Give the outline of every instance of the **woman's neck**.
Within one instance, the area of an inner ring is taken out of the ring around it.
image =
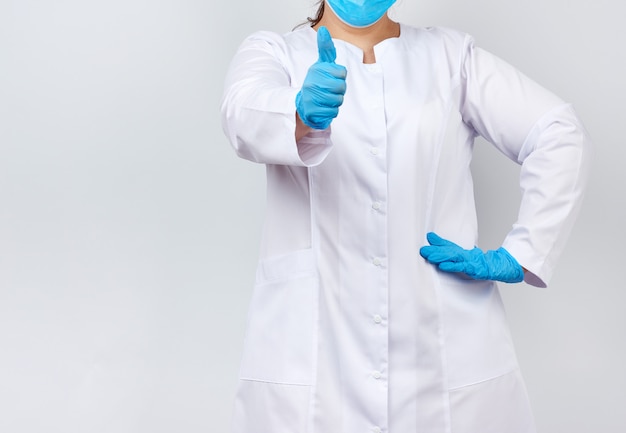
[[[386,13],[379,21],[368,27],[362,28],[352,27],[339,19],[330,8],[326,8],[323,16],[319,23],[313,27],[316,29],[321,26],[325,26],[329,31],[332,37],[338,39],[343,40],[359,48],[363,51],[363,63],[375,63],[376,61],[374,50],[375,45],[386,39],[399,37],[400,33],[400,25],[396,22],[392,21]]]

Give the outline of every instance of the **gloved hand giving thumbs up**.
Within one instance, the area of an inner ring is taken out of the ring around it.
[[[309,68],[302,87],[296,98],[296,110],[302,121],[309,127],[320,130],[328,128],[333,119],[338,115],[339,108],[342,104],[346,88],[346,68],[335,63],[336,51],[328,30],[322,26],[317,30],[317,40],[320,59]]]

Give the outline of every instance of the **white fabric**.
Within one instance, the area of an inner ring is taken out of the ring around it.
[[[402,25],[400,38],[387,39],[375,47],[376,64],[363,64],[360,49],[336,39],[337,61],[348,69],[346,98],[332,126],[295,142],[295,98],[309,66],[317,59],[316,31],[306,27],[282,36],[267,32],[254,33],[240,46],[227,77],[222,107],[224,129],[239,156],[267,165],[268,203],[256,285],[251,305],[233,426],[236,433],[495,432],[533,432],[532,419],[497,287],[493,282],[471,280],[439,272],[418,255],[429,230],[470,249],[477,243],[477,226],[470,166],[474,136],[482,135],[510,158],[522,164],[521,181],[523,196],[518,220],[502,245],[528,270],[526,282],[543,287],[548,283],[579,207],[587,169],[588,139],[571,107],[492,55],[475,47],[469,36],[442,28],[419,29]],[[507,414],[486,420],[497,407]]]
[[[502,396],[513,396],[524,395],[526,391],[518,369],[509,373],[493,379],[451,390],[450,395],[451,406],[456,409],[451,413],[452,431],[456,433],[527,433],[535,431],[532,414],[527,403],[521,399],[502,398]],[[490,404],[488,405],[476,398],[477,394],[486,399]]]

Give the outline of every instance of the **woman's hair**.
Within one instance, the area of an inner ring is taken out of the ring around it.
[[[325,7],[325,1],[323,0],[319,0],[318,4],[319,4],[317,11],[314,17],[307,17],[307,21],[299,24],[295,26],[293,30],[297,29],[308,24],[311,28],[312,27],[318,24],[321,20],[323,16]]]
[[[318,24],[321,20],[323,16],[325,7],[325,2],[324,0],[320,0],[318,8],[316,13],[314,17],[309,17],[308,16],[307,21],[311,27],[312,27]]]

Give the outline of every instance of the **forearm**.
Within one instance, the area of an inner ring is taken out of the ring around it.
[[[264,32],[251,37],[243,43],[234,58],[226,78],[221,108],[222,114],[222,126],[231,144],[239,156],[250,161],[267,164],[306,166],[319,164],[329,152],[331,147],[329,134],[312,133],[296,116],[295,100],[299,89],[292,87],[289,69],[283,62],[284,41],[277,35]]]
[[[295,139],[297,143],[299,141],[303,138],[308,134],[313,131],[313,129],[306,125],[304,123],[301,119],[297,112],[296,113],[295,115],[296,117]]]
[[[589,170],[590,141],[583,127],[570,106],[561,106],[549,113],[538,123],[530,134],[520,155],[522,166],[520,177],[522,196],[518,219],[502,245],[527,269],[526,282],[538,286],[546,286],[572,229],[581,205]]]

